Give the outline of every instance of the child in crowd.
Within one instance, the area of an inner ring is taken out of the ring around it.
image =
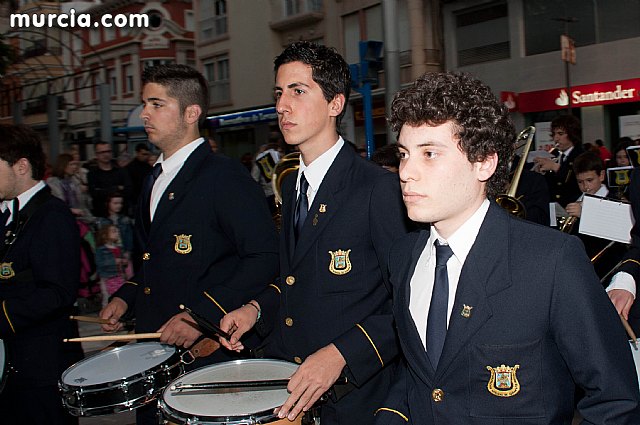
[[[103,308],[108,302],[109,298],[124,282],[130,275],[129,258],[120,246],[121,241],[119,229],[115,224],[107,224],[98,229],[96,257],[96,263],[102,297],[102,302]]]
[[[107,212],[106,217],[101,217],[97,219],[97,227],[98,229],[108,224],[113,224],[118,227],[120,234],[122,248],[127,255],[131,254],[133,247],[133,220],[129,217],[123,214],[122,211],[124,204],[124,199],[122,194],[118,192],[113,192],[107,196],[106,203]]]

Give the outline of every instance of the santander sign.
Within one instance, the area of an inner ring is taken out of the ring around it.
[[[538,91],[521,93],[518,95],[519,111],[524,113],[549,110],[562,109],[567,107],[571,98],[571,105],[576,107],[602,105],[629,102],[640,102],[640,79],[631,79],[633,80],[616,81],[612,82],[578,86],[572,87],[570,97],[565,88]]]

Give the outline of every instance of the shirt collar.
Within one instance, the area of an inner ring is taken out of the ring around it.
[[[563,152],[561,153],[564,154],[565,158],[569,156],[570,152],[571,153],[575,146],[573,145],[567,149]]]
[[[300,166],[297,179],[296,190],[299,190],[299,185],[300,177],[303,172],[308,183],[313,192],[317,191],[325,176],[339,152],[344,144],[344,141],[340,135],[337,142],[330,148],[317,158],[309,165],[305,165],[300,155]]]
[[[19,195],[18,196],[19,209],[22,210],[36,193],[37,193],[47,185],[41,180],[29,189]],[[0,211],[3,212],[8,208],[13,216],[13,200],[4,200],[0,205]]]
[[[595,194],[595,196],[604,197],[606,197],[608,194],[608,188],[603,184],[602,183],[600,187],[598,190]]]
[[[430,228],[430,237],[427,246],[431,248],[437,239],[441,244],[445,243],[449,245],[460,264],[464,263],[476,239],[489,207],[490,203],[486,198],[481,205],[468,220],[464,223],[446,240],[440,236],[433,225]]]
[[[204,138],[200,137],[179,149],[169,158],[165,160],[163,153],[160,155],[156,163],[161,163],[162,169],[163,174],[168,175],[177,172],[188,158],[199,145],[204,142]]]

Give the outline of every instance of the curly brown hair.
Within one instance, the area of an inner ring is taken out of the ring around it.
[[[403,125],[418,126],[424,125],[437,126],[449,122],[453,123],[454,136],[458,141],[460,149],[464,152],[471,163],[485,160],[489,155],[498,154],[498,163],[495,172],[487,182],[486,189],[487,195],[491,200],[506,189],[509,175],[509,162],[514,154],[515,129],[505,106],[497,100],[489,87],[469,74],[446,72],[444,73],[427,73],[420,77],[411,85],[398,92],[393,99],[389,121],[394,132],[399,133]]]

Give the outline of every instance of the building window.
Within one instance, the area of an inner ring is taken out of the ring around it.
[[[504,59],[508,59],[510,55],[510,44],[508,20],[508,10],[507,3],[503,1],[463,10],[455,13],[458,66],[462,66]]]
[[[128,64],[123,66],[124,80],[124,93],[128,94],[129,93],[133,93],[134,91],[134,83],[133,66],[130,64]]]
[[[115,39],[116,37],[116,30],[114,26],[110,27],[105,27],[104,29],[104,33],[105,41],[111,41]]]
[[[117,88],[117,82],[116,73],[115,69],[109,69],[107,72],[107,79],[108,83],[110,86],[110,95],[113,97],[117,96],[118,93]]]
[[[91,46],[95,46],[99,44],[100,44],[100,29],[98,28],[92,28],[88,30],[89,34],[89,41]]]
[[[574,41],[577,47],[623,39],[640,37],[640,2],[636,0],[593,0],[589,2],[578,0],[565,0],[561,2],[554,0],[527,0],[524,5],[525,41],[527,55],[532,55],[560,50],[560,36],[567,32]]]
[[[226,103],[230,101],[230,77],[229,60],[227,55],[219,55],[204,63],[204,73],[209,83],[209,88],[210,104]]]
[[[374,41],[383,41],[382,8],[380,4],[372,7],[361,10],[343,17],[343,23],[345,47],[345,60],[351,64],[360,62],[359,51],[359,41],[369,40]]]
[[[322,11],[322,0],[284,0],[284,8],[285,16],[290,16],[299,14],[304,13],[314,12],[318,12]]]
[[[200,3],[201,30],[200,37],[203,42],[223,35],[227,33],[227,21],[226,0],[215,0],[214,7],[211,7],[210,3],[204,1]]]

